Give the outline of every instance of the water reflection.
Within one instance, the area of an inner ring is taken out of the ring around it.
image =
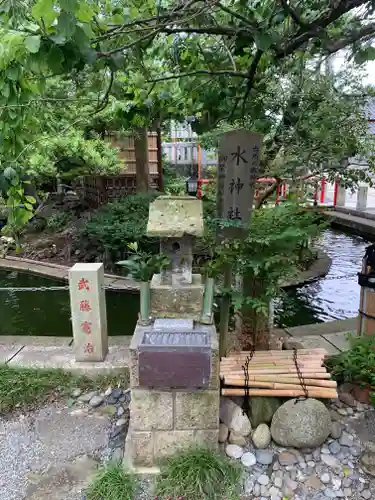
[[[333,263],[327,276],[311,284],[298,288],[287,290],[277,302],[276,307],[276,323],[280,326],[294,326],[318,322],[323,322],[338,319],[344,319],[355,316],[358,312],[360,288],[357,282],[356,273],[361,269],[361,263],[366,247],[370,242],[358,236],[351,235],[330,229],[325,231],[317,245],[331,257]]]

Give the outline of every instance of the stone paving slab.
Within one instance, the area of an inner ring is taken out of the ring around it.
[[[330,334],[322,335],[323,338],[332,344],[340,351],[346,351],[350,349],[350,343],[347,337],[347,334],[343,333],[332,333]]]
[[[294,337],[298,337],[316,335],[324,335],[332,333],[349,332],[355,332],[357,328],[357,324],[358,320],[356,317],[343,320],[337,320],[323,323],[319,323],[294,327],[289,327],[285,329],[289,334]]]
[[[0,365],[5,364],[23,348],[23,344],[11,344],[0,344]]]
[[[17,344],[24,345],[47,346],[69,346],[74,338],[72,337],[63,337],[45,336],[9,335],[5,335],[0,337],[1,344]]]
[[[324,348],[330,356],[331,355],[336,354],[340,352],[339,350],[321,336],[311,335],[312,336],[293,337],[293,339],[300,343],[306,348],[312,349],[319,348]]]
[[[129,362],[129,350],[127,346],[110,346],[106,359],[102,362],[76,362],[74,358],[74,352],[72,347],[60,346],[45,346],[41,347],[28,345],[8,363],[9,366],[18,367],[44,369],[62,369],[88,375],[93,375],[116,373],[127,370]]]

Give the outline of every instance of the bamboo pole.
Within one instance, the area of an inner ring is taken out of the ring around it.
[[[305,392],[301,389],[297,390],[297,389],[292,390],[282,389],[274,390],[276,389],[250,389],[247,391],[244,389],[237,388],[233,389],[224,388],[221,392],[222,396],[242,396],[248,394],[250,396],[275,397],[294,397],[305,396]],[[333,389],[313,389],[308,391],[308,397],[317,398],[330,399],[334,399],[338,397],[337,391]]]
[[[301,386],[301,381],[297,378],[286,379],[282,378],[278,378],[276,382],[273,380],[268,380],[264,381],[258,380],[249,380],[246,384],[250,387],[259,387],[282,388],[294,388],[295,384],[299,389]],[[336,381],[329,380],[329,381],[310,379],[303,379],[305,385],[311,388],[321,387],[326,388],[337,388],[337,384]],[[246,386],[245,378],[225,376],[224,379],[224,383],[227,385],[242,387]],[[281,387],[275,387],[275,385],[284,385]],[[288,387],[283,387],[285,386],[290,386]]]
[[[288,374],[294,374],[298,376],[298,372],[297,372],[296,368],[280,367],[281,368],[263,369],[249,369],[247,373],[250,375],[264,375],[277,374],[281,375]],[[302,376],[307,377],[305,376],[314,378],[314,375],[320,373],[328,373],[324,367],[313,369],[307,368],[300,371]],[[229,370],[225,371],[220,370],[220,376],[230,375],[235,376],[240,376],[244,375],[243,370]]]
[[[294,355],[294,350],[270,350],[268,351],[254,351],[254,355],[267,357],[275,355]],[[328,355],[327,351],[323,348],[318,348],[314,349],[297,349],[297,355],[313,355],[317,354]],[[241,356],[245,357],[252,353],[249,351],[239,351],[237,352],[233,351],[226,357],[234,357]]]
[[[280,383],[288,383],[286,384],[300,383],[298,376],[289,375],[291,376],[267,375],[260,375],[258,376],[253,376],[249,377],[249,381],[268,382],[274,382],[275,380]],[[304,382],[309,385],[315,385],[321,387],[337,387],[337,382],[333,380],[329,380],[312,378],[304,378]],[[245,379],[243,375],[241,377],[237,376],[233,377],[230,373],[228,376],[224,376],[224,381],[236,379],[240,381]],[[234,383],[229,385],[235,385]]]
[[[298,376],[297,370],[293,372],[287,373],[287,372],[276,374],[270,374],[268,370],[267,373],[259,373],[259,371],[256,371],[252,373],[249,372],[249,380],[253,379],[257,380],[260,377],[268,377],[266,376],[272,377],[272,380],[274,380],[276,375],[279,380],[279,377],[286,378],[297,378]],[[309,373],[304,375],[301,375],[305,378],[312,378],[320,380],[326,380],[331,379],[331,375],[327,372],[323,373]],[[222,379],[229,376],[232,377],[240,377],[244,376],[243,371],[238,371],[236,372],[220,372],[220,378]]]
[[[302,387],[300,382],[293,384],[287,383],[269,382],[249,381],[247,385],[249,387],[260,388],[275,389],[300,390]],[[243,379],[242,381],[237,379],[233,380],[225,380],[226,385],[236,386],[241,387],[245,387],[245,382]],[[313,390],[326,389],[325,387],[321,388],[315,386],[307,385],[306,383],[306,390]],[[334,387],[328,387],[328,389],[336,389],[335,385]]]
[[[253,362],[249,363],[249,370],[253,368],[278,368],[283,366],[292,367],[297,365],[293,361],[278,361],[274,363],[270,362],[254,363]],[[315,361],[310,361],[306,362],[302,361],[297,361],[297,364],[301,368],[322,368],[322,363]],[[242,368],[243,364],[239,363],[227,364],[220,363],[220,368],[224,368],[227,370],[238,370]]]

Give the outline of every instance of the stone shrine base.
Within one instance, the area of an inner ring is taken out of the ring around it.
[[[145,366],[142,348],[144,335],[153,328],[137,326],[130,347],[130,383],[132,394],[130,409],[131,418],[125,450],[125,465],[137,472],[145,472],[146,467],[152,473],[160,460],[190,446],[205,445],[214,449],[218,448],[220,391],[219,378],[219,347],[215,325],[198,325],[191,331],[206,333],[208,345],[202,347],[204,359],[208,366],[208,378],[203,377],[200,388],[190,388],[188,379],[186,383],[186,388],[172,388],[172,381],[169,386],[148,387],[142,386],[140,374],[152,361],[151,356],[147,357]],[[170,361],[167,366],[174,367],[176,386],[178,383],[177,379],[181,374],[171,359],[175,356],[194,349],[194,346],[177,346],[148,352],[155,360],[162,351]],[[163,364],[154,366],[156,377],[163,369]],[[205,365],[196,365],[198,371]],[[182,387],[185,380],[179,378]],[[197,356],[201,354],[198,347]],[[178,353],[174,352],[182,347]]]

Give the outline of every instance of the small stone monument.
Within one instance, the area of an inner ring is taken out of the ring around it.
[[[204,288],[201,275],[192,273],[193,249],[194,238],[203,235],[203,214],[201,201],[193,198],[160,196],[150,207],[148,234],[161,237],[160,250],[171,258],[171,264],[168,270],[153,277],[151,284],[151,309],[155,318],[151,326],[137,325],[130,346],[130,385],[132,392],[130,408],[130,424],[125,451],[125,465],[139,471],[157,466],[159,460],[185,448],[205,445],[216,449],[218,445],[219,415],[219,345],[215,326],[199,324]]]
[[[190,197],[160,196],[150,206],[149,219],[147,229],[147,236],[156,236],[160,238],[160,251],[170,257],[171,261],[169,268],[165,269],[159,274],[154,275],[151,284],[151,314],[172,318],[181,316],[198,320],[202,307],[204,288],[200,274],[193,274],[192,270],[193,262],[193,246],[196,238],[203,236],[203,209],[201,200]]]

